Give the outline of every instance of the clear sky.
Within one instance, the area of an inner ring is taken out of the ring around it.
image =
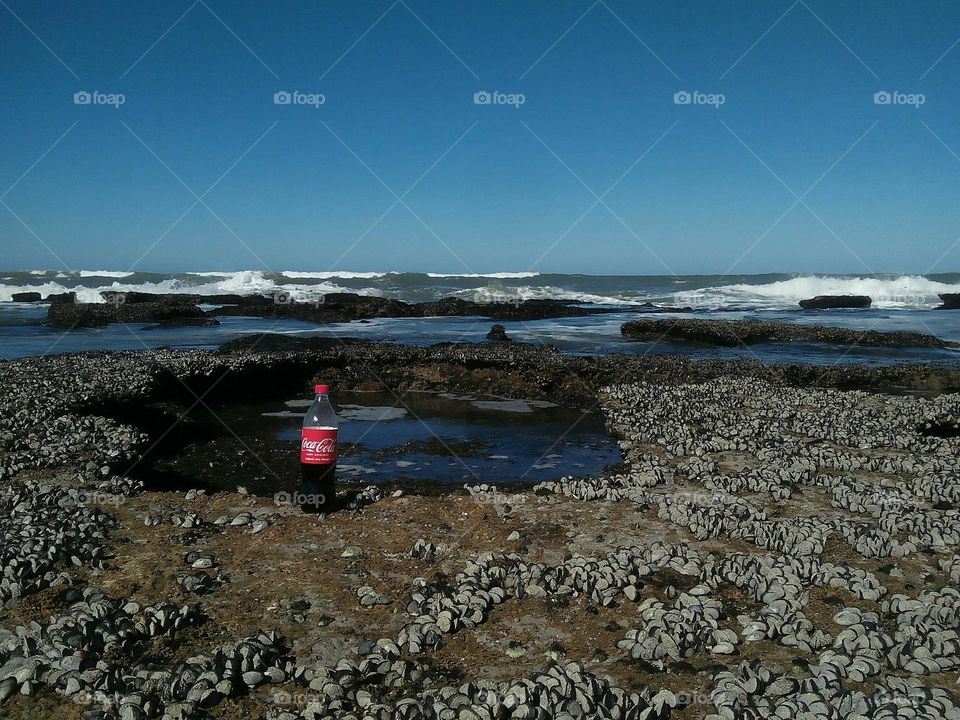
[[[171,270],[414,270],[480,272],[511,270],[628,274],[759,272],[946,272],[960,270],[960,44],[960,4],[952,0],[772,0],[737,2],[503,1],[240,2],[223,0],[87,1],[1,0],[0,5],[0,239],[3,269],[36,268]],[[475,93],[497,91],[492,103],[475,103]],[[889,92],[890,103],[875,103],[876,92]],[[275,103],[277,93],[290,92],[291,103]]]

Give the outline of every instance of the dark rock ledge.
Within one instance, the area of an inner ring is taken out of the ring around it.
[[[722,376],[753,377],[783,385],[926,392],[955,392],[960,390],[960,365],[904,365],[876,368],[859,365],[766,365],[754,360],[691,360],[684,356],[633,357],[613,354],[593,357],[564,355],[553,347],[520,343],[439,344],[428,347],[267,334],[240,338],[215,352],[199,350],[100,351],[0,361],[0,481],[25,468],[66,467],[85,472],[125,471],[151,444],[152,433],[145,408],[149,403],[182,401],[188,405],[203,395],[205,403],[236,398],[280,397],[305,391],[321,378],[337,390],[433,390],[549,400],[577,408],[594,407],[601,386],[626,382],[691,383]]]
[[[802,300],[798,303],[802,309],[841,309],[846,308],[865,309],[870,307],[872,303],[872,299],[868,296],[856,295],[820,295],[813,298]]]
[[[114,322],[139,323],[156,323],[168,326],[195,325],[206,326],[219,324],[217,320],[207,316],[197,305],[185,303],[176,304],[164,302],[120,303],[54,303],[49,306],[47,319],[49,324],[59,327],[74,328],[100,327]]]
[[[736,346],[767,342],[791,342],[796,341],[865,346],[947,348],[960,346],[956,343],[943,340],[931,335],[899,331],[894,332],[864,331],[854,329],[753,320],[705,320],[685,319],[643,319],[627,322],[621,326],[621,333],[625,338],[641,340],[663,340],[669,342],[686,342],[725,346]]]
[[[337,323],[376,318],[480,316],[500,320],[533,320],[621,312],[622,309],[589,307],[574,301],[544,299],[519,302],[478,303],[458,298],[446,298],[435,301],[416,303],[349,293],[331,293],[314,302],[297,302],[282,293],[272,296],[154,294],[137,292],[121,293],[103,292],[105,303],[52,303],[48,311],[47,323],[60,327],[99,327],[113,322],[162,323],[169,325],[217,324],[216,316],[241,316],[274,319],[295,319],[319,323]],[[221,306],[205,312],[200,308],[201,304]]]
[[[943,304],[936,309],[960,309],[960,293],[945,293],[939,295],[939,296]]]
[[[513,342],[513,339],[508,336],[504,327],[502,324],[495,324],[491,326],[491,330],[487,333],[486,338],[497,342]]]

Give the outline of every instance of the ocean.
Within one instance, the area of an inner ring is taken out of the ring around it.
[[[35,291],[43,295],[73,291],[80,302],[102,302],[100,291],[215,294],[266,294],[300,301],[313,300],[331,292],[352,292],[418,302],[453,296],[480,302],[513,302],[541,298],[571,300],[619,310],[614,314],[505,324],[509,335],[518,341],[552,344],[570,353],[684,353],[694,357],[756,357],[765,361],[885,363],[960,359],[958,353],[948,350],[829,347],[797,343],[759,345],[749,348],[707,348],[623,340],[618,327],[639,313],[670,317],[670,311],[646,307],[692,307],[694,317],[751,318],[841,326],[866,330],[910,330],[960,342],[960,311],[937,311],[940,293],[960,293],[960,273],[921,275],[799,275],[795,274],[668,276],[607,276],[521,272],[458,274],[403,272],[348,272],[264,271],[151,273],[102,270],[31,270],[0,272],[0,358],[100,349],[124,350],[163,347],[213,348],[243,335],[267,331],[297,335],[325,335],[424,344],[439,342],[481,342],[492,321],[485,318],[439,318],[379,319],[364,323],[317,325],[293,320],[223,317],[218,328],[153,328],[149,326],[121,325],[67,332],[42,325],[47,305],[11,302],[13,293]],[[870,310],[801,311],[798,300],[825,294],[869,295],[874,301]]]
[[[101,302],[100,290],[214,294],[219,293],[258,294],[286,293],[295,300],[311,300],[330,292],[352,292],[418,302],[452,296],[481,301],[510,301],[543,298],[572,300],[603,305],[637,306],[647,302],[668,305],[686,305],[705,310],[743,309],[794,309],[799,300],[823,294],[870,295],[877,309],[931,309],[939,304],[938,293],[960,293],[960,274],[835,276],[776,274],[751,275],[637,276],[554,274],[531,272],[507,272],[483,274],[453,274],[409,272],[265,272],[261,271],[152,273],[91,270],[64,272],[54,270],[0,271],[0,302],[9,301],[13,292],[36,291],[43,295],[75,290],[81,302]]]

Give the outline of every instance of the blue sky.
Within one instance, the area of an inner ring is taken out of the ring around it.
[[[223,2],[56,2],[5,0],[0,5],[0,238],[3,267],[172,271],[181,269],[501,271],[667,274],[747,272],[946,272],[960,270],[960,136],[960,44],[960,4],[953,2],[778,0],[727,3],[535,2]],[[523,95],[523,105],[473,102],[480,91]],[[312,104],[275,104],[274,94],[283,91],[324,96]],[[75,104],[75,92],[103,93],[88,104]],[[875,104],[875,92],[899,92],[890,104]],[[700,93],[689,105],[674,102],[677,92]],[[123,94],[123,105],[109,104],[111,94]]]

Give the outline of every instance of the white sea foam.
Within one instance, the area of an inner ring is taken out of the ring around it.
[[[774,307],[786,306],[795,307],[800,300],[822,295],[866,295],[871,297],[874,307],[891,309],[898,308],[930,308],[940,304],[939,293],[960,293],[960,284],[948,284],[913,275],[886,278],[818,276],[809,275],[763,284],[736,284],[705,288],[676,294],[678,303],[688,304],[698,307],[740,305]]]
[[[77,302],[105,302],[99,292],[126,292],[135,291],[153,293],[186,294],[235,294],[244,295],[257,294],[274,295],[280,292],[286,298],[298,301],[315,300],[328,293],[347,292],[378,296],[383,293],[377,288],[349,289],[333,283],[278,283],[259,271],[241,271],[226,273],[182,273],[209,280],[205,282],[189,282],[176,278],[170,278],[155,282],[125,283],[118,280],[89,287],[81,285],[70,286],[56,282],[49,281],[39,285],[0,285],[0,301],[10,301],[14,293],[31,291],[40,292],[44,298],[52,293],[77,292]]]
[[[281,274],[287,278],[300,279],[328,279],[332,278],[349,279],[372,279],[386,276],[389,273],[383,272],[364,272],[342,271],[310,272],[308,271],[282,271]]]
[[[597,304],[630,305],[637,305],[647,302],[645,298],[600,295],[550,286],[531,286],[507,287],[491,285],[485,287],[458,291],[453,294],[467,300],[471,300],[482,303],[511,303],[537,299],[546,299],[576,301]]]
[[[128,277],[134,274],[132,271],[117,271],[95,270],[80,270],[78,273],[81,278],[96,277],[119,278],[123,278]]]
[[[73,291],[77,293],[77,302],[103,302],[98,290],[80,286],[68,287],[56,282],[49,281],[39,285],[0,285],[0,302],[8,302],[12,300],[12,294],[26,292],[39,292],[44,299],[49,295]]]
[[[441,282],[424,281],[408,288],[409,293],[392,288],[380,289],[378,279],[396,273],[339,271],[322,272],[290,271],[280,274],[258,271],[219,271],[178,273],[170,276],[155,275],[152,281],[137,283],[124,282],[133,273],[99,270],[84,270],[67,275],[51,270],[26,271],[35,279],[11,279],[0,283],[0,301],[11,301],[13,293],[35,291],[44,296],[73,291],[80,302],[102,302],[100,291],[116,292],[137,291],[157,293],[277,295],[296,301],[318,300],[327,293],[351,292],[371,296],[383,296],[387,290],[400,299],[410,300],[451,294],[482,303],[515,303],[535,299],[549,299],[607,305],[637,306],[649,302],[659,305],[692,307],[703,310],[739,307],[762,309],[796,308],[799,300],[820,295],[869,295],[874,307],[882,309],[920,309],[937,307],[940,293],[960,293],[960,282],[949,283],[914,275],[870,277],[845,277],[805,275],[764,283],[746,283],[716,284],[705,288],[671,292],[669,279],[663,278],[659,285],[640,278],[634,286],[627,277],[620,285],[598,277],[594,286],[586,276],[576,278],[577,289],[554,285],[538,285],[532,282],[514,287],[498,281],[534,277],[537,273],[498,273],[467,275],[424,273],[431,278],[489,278],[490,282],[483,287],[451,291]],[[369,279],[371,287],[348,288],[336,283],[338,279]]]
[[[455,295],[480,302],[516,302],[533,299],[554,299],[598,304],[635,306],[650,302],[659,305],[691,306],[697,309],[720,309],[728,307],[749,307],[761,309],[796,308],[799,301],[819,295],[866,295],[872,297],[872,307],[884,309],[919,309],[937,307],[940,303],[939,293],[960,293],[960,284],[945,283],[914,275],[879,277],[846,277],[805,275],[773,282],[756,284],[744,283],[714,286],[671,293],[625,287],[610,294],[600,294],[551,286],[524,285],[517,287],[490,285],[481,288],[458,291]]]
[[[448,274],[427,272],[426,275],[432,278],[480,278],[503,279],[518,279],[536,277],[540,275],[540,272],[507,272],[485,273],[452,273]]]
[[[318,283],[310,284],[282,282],[266,277],[263,271],[239,271],[228,273],[218,273],[211,282],[195,285],[181,283],[177,280],[158,282],[158,286],[168,285],[172,289],[166,290],[146,290],[157,292],[174,292],[208,294],[264,294],[269,295],[281,293],[293,300],[306,301],[318,299],[326,293],[354,292],[359,294],[379,296],[383,293],[376,288],[349,289],[334,283]],[[197,276],[209,277],[213,275],[196,273]],[[143,285],[149,286],[150,282]]]
[[[26,272],[32,275],[42,277],[42,276],[53,275],[58,278],[66,278],[72,276],[83,278],[96,277],[119,278],[129,277],[135,273],[132,271],[90,270],[80,270],[67,272],[50,269],[46,270],[28,270]]]

